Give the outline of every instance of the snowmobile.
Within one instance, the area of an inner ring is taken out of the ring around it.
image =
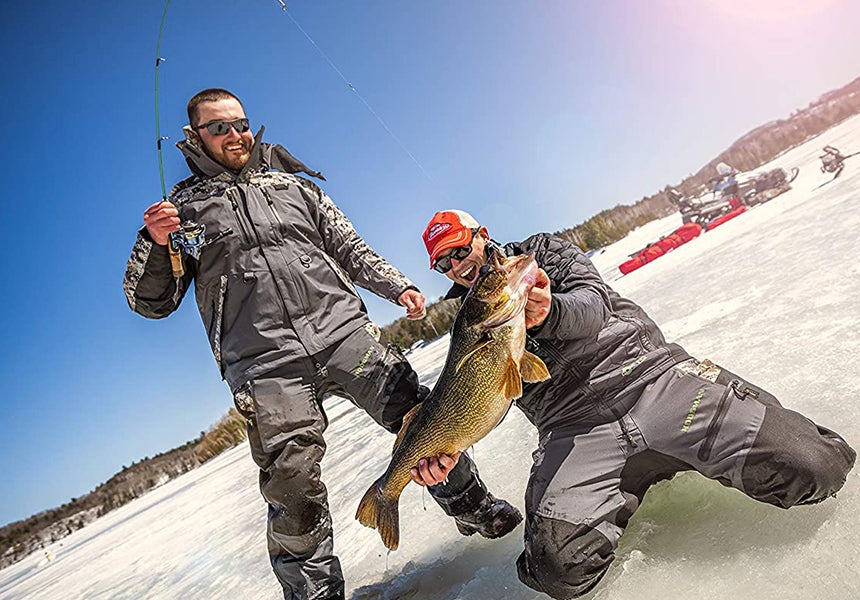
[[[788,170],[781,168],[777,168],[758,174],[740,186],[740,197],[743,203],[748,206],[754,206],[766,202],[791,189],[791,184],[796,178],[799,173],[799,169],[795,167]]]
[[[676,205],[681,213],[683,223],[697,223],[705,227],[711,221],[732,211],[734,207],[732,200],[735,197],[729,194],[724,194],[722,190],[715,192],[708,192],[692,198],[685,196],[679,191],[671,187],[668,192],[668,196],[671,202]]]
[[[764,203],[791,189],[791,184],[800,172],[797,167],[789,169],[777,168],[758,174],[739,173],[733,169],[723,170],[720,175],[710,181],[711,190],[693,198],[686,197],[679,191],[673,188],[668,189],[669,200],[677,206],[682,216],[683,223],[698,223],[706,227],[710,223],[738,209],[740,205],[749,207]]]
[[[818,157],[822,162],[820,169],[822,173],[833,173],[833,179],[836,179],[841,173],[844,168],[844,161],[848,158],[852,157],[860,153],[856,152],[848,155],[844,155],[836,148],[827,144],[823,149],[824,154]]]
[[[835,146],[826,145],[823,149],[823,154],[818,157],[822,162],[820,169],[822,173],[833,173],[833,177],[821,183],[813,189],[817,189],[833,181],[839,177],[844,168],[844,163],[846,159],[860,154],[860,152],[855,152],[844,156]]]

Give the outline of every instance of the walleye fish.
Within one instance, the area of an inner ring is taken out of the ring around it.
[[[392,458],[385,473],[371,485],[360,502],[356,517],[363,525],[377,529],[386,547],[393,551],[399,545],[399,521],[398,502],[402,491],[411,480],[410,471],[423,458],[465,450],[486,435],[501,422],[514,400],[522,396],[522,382],[538,382],[549,378],[549,372],[541,359],[525,350],[526,331],[524,310],[528,294],[535,284],[538,268],[532,254],[508,258],[494,251],[464,299],[453,324],[447,360],[436,386],[428,397],[405,416],[403,425],[395,441]]]

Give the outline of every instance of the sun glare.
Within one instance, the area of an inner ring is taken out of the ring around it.
[[[825,10],[836,1],[834,0],[708,0],[713,6],[731,15],[756,20],[775,20],[794,19],[811,15]]]

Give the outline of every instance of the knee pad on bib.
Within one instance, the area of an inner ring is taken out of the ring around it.
[[[585,594],[596,586],[614,559],[613,547],[609,540],[597,530],[583,524],[576,524],[537,515],[528,517],[525,548],[517,561],[518,576],[523,583],[558,600],[574,598]]]

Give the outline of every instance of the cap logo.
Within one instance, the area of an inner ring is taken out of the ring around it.
[[[452,225],[449,223],[434,223],[429,229],[427,235],[427,241],[433,240],[436,236],[441,234],[445,231],[451,228]]]

